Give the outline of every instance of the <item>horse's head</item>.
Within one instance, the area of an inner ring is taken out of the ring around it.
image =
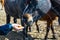
[[[26,26],[31,26],[33,22],[33,18],[31,14],[26,13],[25,15],[24,13],[22,20],[23,24],[28,25]]]

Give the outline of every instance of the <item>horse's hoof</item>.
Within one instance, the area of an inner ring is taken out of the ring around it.
[[[25,40],[30,40],[27,38],[25,38]]]
[[[40,33],[39,30],[38,33]]]
[[[44,40],[47,40],[47,38],[44,38]]]
[[[39,32],[39,30],[37,29],[38,34]]]
[[[45,36],[44,40],[47,40],[47,36]]]
[[[53,39],[56,39],[55,35],[54,37],[53,35]]]

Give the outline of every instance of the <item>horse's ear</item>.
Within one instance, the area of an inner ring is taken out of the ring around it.
[[[29,18],[28,13],[25,13],[23,16],[23,17],[28,18],[28,16]]]
[[[32,18],[32,14],[27,13],[23,15],[25,17],[29,19],[31,16]]]

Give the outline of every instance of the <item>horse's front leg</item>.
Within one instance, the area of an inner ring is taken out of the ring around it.
[[[23,32],[24,36],[24,40],[28,40],[28,33],[27,35],[28,30],[28,26],[26,27],[24,27]]]
[[[47,39],[50,28],[50,23],[51,22],[47,21],[47,25],[46,32],[45,39],[43,40],[46,40]]]
[[[39,33],[39,29],[38,24],[37,25],[38,20],[36,20],[35,24],[37,28],[38,33]]]
[[[24,36],[23,37],[24,40],[26,40],[28,37],[27,33],[28,31],[28,26],[26,26],[22,20],[21,18],[21,24],[24,28],[22,32]]]
[[[14,23],[17,23],[17,18],[14,17],[13,21],[14,19]]]
[[[6,14],[6,22],[7,24],[10,23],[10,15],[8,14]]]

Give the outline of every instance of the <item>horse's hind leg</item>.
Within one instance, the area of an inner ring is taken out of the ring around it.
[[[55,35],[53,25],[52,27],[52,22],[51,24],[51,28],[53,35],[54,40],[55,39]]]
[[[6,22],[7,24],[10,23],[10,15],[6,14]]]
[[[37,28],[38,34],[39,32],[39,28],[37,23],[38,19],[35,23],[35,24]]]
[[[14,19],[14,23],[17,23],[17,18],[14,17],[13,21]]]
[[[46,32],[45,39],[43,40],[46,40],[47,39],[50,28],[50,23],[51,22],[47,21],[47,25]]]
[[[59,15],[58,20],[59,26],[60,24],[60,17]]]

